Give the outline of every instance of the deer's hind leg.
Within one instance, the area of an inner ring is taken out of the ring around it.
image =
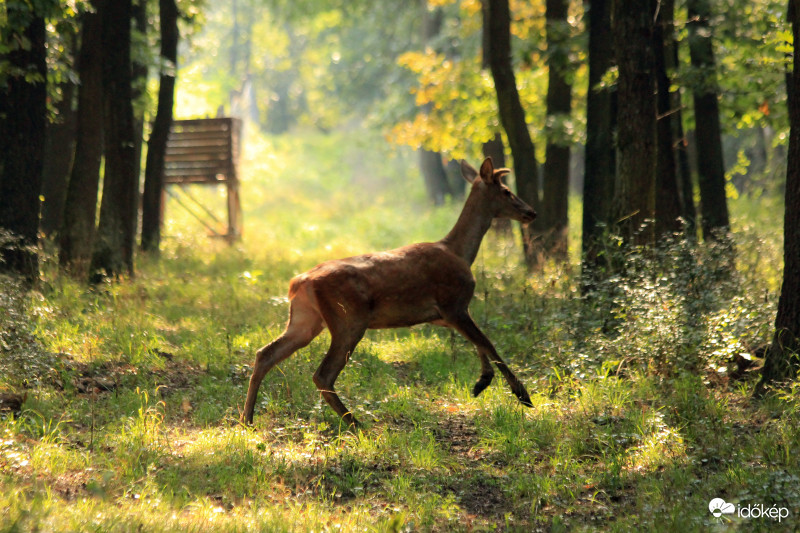
[[[358,423],[350,411],[343,403],[336,392],[334,386],[336,380],[363,336],[367,328],[367,318],[357,311],[364,308],[368,305],[363,302],[356,302],[343,298],[318,298],[320,311],[323,315],[331,336],[331,344],[328,351],[314,375],[313,380],[323,398],[335,412],[339,415],[347,426],[356,426]]]
[[[499,355],[491,342],[475,323],[467,311],[458,311],[444,317],[446,324],[454,328],[475,345],[482,365],[482,374],[480,379],[476,384],[472,394],[476,396],[486,388],[493,378],[493,372],[489,360],[495,363],[514,394],[522,404],[531,407],[532,403],[528,393],[524,386]]]
[[[241,417],[242,421],[248,424],[252,424],[255,404],[259,387],[264,377],[273,367],[287,358],[295,352],[309,344],[321,331],[324,326],[322,318],[318,311],[312,307],[306,298],[299,294],[291,303],[289,321],[285,330],[277,339],[257,351],[255,364],[250,381],[244,410]]]
[[[353,330],[331,333],[332,338],[330,348],[313,377],[314,382],[322,396],[330,406],[342,419],[347,426],[354,426],[358,423],[350,411],[345,406],[336,392],[334,386],[335,382],[364,333],[365,328],[358,330]]]

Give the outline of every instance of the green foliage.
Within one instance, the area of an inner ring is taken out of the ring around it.
[[[390,142],[444,151],[457,158],[471,153],[500,129],[491,75],[481,65],[480,39],[481,29],[480,3],[473,0],[436,2],[427,7],[412,3],[377,4],[372,2],[319,5],[313,2],[277,3],[268,8],[253,1],[237,2],[235,14],[230,5],[209,6],[205,28],[191,39],[192,46],[181,59],[177,116],[213,115],[221,105],[228,113],[235,105],[239,112],[258,123],[263,130],[278,133],[293,127],[312,125],[325,132],[353,119],[384,128]],[[559,50],[547,52],[544,42],[544,2],[514,4],[515,60],[520,66],[516,77],[536,135],[555,131],[561,140],[574,141],[580,134],[581,111],[571,120],[543,124],[547,71],[541,67],[548,54],[560,57],[558,63],[574,80],[579,102],[585,69],[580,68],[583,42],[574,36],[582,23],[577,8],[564,31],[572,36]],[[441,10],[444,21],[438,35],[423,39],[422,9]]]
[[[407,52],[398,58],[398,64],[414,74],[418,85],[410,90],[415,97],[416,109],[409,110],[410,118],[399,116],[387,137],[391,142],[445,152],[457,158],[468,156],[500,130],[495,91],[491,74],[482,64],[481,40],[482,18],[479,1],[465,0],[452,3],[445,12],[446,17],[459,20],[459,24],[445,24],[437,41],[453,44],[444,50],[431,46]],[[514,60],[519,67],[515,74],[529,124],[533,125],[532,136],[552,135],[563,143],[576,140],[574,119],[555,119],[545,125],[545,100],[548,70],[542,68],[549,54],[559,57],[558,66],[568,71],[576,84],[578,99],[581,94],[579,80],[584,71],[576,67],[580,48],[574,39],[568,39],[560,49],[547,52],[544,35],[544,2],[513,3]],[[563,32],[569,36],[579,24],[577,17],[572,17]]]
[[[696,68],[690,64],[686,12],[678,3],[675,14],[680,60],[673,79],[674,87],[682,89],[684,109],[693,108],[692,93],[694,88],[713,86],[720,96],[720,119],[724,137],[725,160],[729,169],[740,167],[742,155],[752,162],[740,178],[734,179],[733,184],[728,186],[729,195],[735,193],[733,186],[740,192],[758,192],[782,181],[785,171],[785,156],[783,151],[788,141],[788,121],[785,76],[791,62],[791,30],[786,18],[786,2],[779,0],[759,0],[754,2],[737,0],[721,0],[708,3],[711,13],[708,31],[714,45],[715,67],[713,71]],[[694,113],[683,112],[686,132],[694,129]]]
[[[27,288],[19,280],[5,276],[0,276],[0,389],[9,388],[14,389],[24,385],[28,386],[41,385],[47,378],[53,363],[53,356],[46,352],[36,335],[30,319],[36,312],[31,310],[31,306],[36,304],[27,297]]]
[[[73,66],[72,49],[78,29],[77,17],[87,8],[87,2],[83,0],[69,1],[63,0],[9,1],[0,5],[0,87],[4,86],[9,78],[24,76],[27,82],[48,82],[48,110],[51,120],[58,120],[55,104],[63,99],[62,91],[58,84],[68,81],[76,82]],[[31,44],[21,32],[34,16],[43,17],[47,24],[47,80],[37,73],[13,67],[8,61],[7,54],[19,49],[28,50]]]
[[[201,31],[191,38],[192,46],[182,55],[176,115],[180,117],[214,114],[221,105],[227,113],[235,112],[255,122],[265,131],[280,133],[296,126],[313,126],[325,132],[353,118],[373,120],[393,109],[393,104],[404,98],[411,83],[410,77],[393,63],[395,58],[419,41],[417,4],[395,3],[387,5],[370,2],[354,2],[341,5],[306,2],[265,4],[250,0],[237,2],[235,12],[231,3],[209,5],[205,11],[206,23]]]

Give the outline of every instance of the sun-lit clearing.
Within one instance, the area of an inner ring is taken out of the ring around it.
[[[738,272],[726,278],[719,269],[719,250],[677,240],[648,255],[613,256],[628,270],[581,299],[577,247],[568,265],[546,264],[541,272],[529,273],[522,267],[519,235],[488,234],[472,270],[477,284],[470,313],[531,393],[532,408],[521,407],[498,371],[491,385],[476,398],[471,393],[482,371],[473,346],[456,333],[435,326],[369,331],[350,358],[335,387],[364,425],[351,433],[320,398],[312,379],[331,341],[327,331],[268,374],[261,388],[252,429],[238,423],[256,350],[281,334],[288,318],[287,288],[291,277],[327,259],[442,238],[453,225],[461,205],[427,208],[414,154],[387,148],[380,139],[345,139],[343,134],[274,138],[250,133],[246,140],[242,175],[245,235],[233,245],[209,237],[195,220],[170,200],[161,259],[139,258],[137,278],[91,290],[58,274],[55,258],[44,256],[44,288],[28,296],[14,286],[3,287],[0,320],[0,393],[21,408],[0,413],[0,522],[21,530],[268,531],[538,530],[566,524],[565,529],[626,531],[630,528],[699,531],[713,527],[713,515],[700,512],[713,494],[776,502],[800,513],[800,493],[794,480],[800,446],[797,387],[758,403],[751,399],[754,372],[773,324],[781,249],[774,223],[745,194],[733,202]],[[196,191],[213,208],[224,206],[217,190]],[[579,243],[577,223],[570,240]]]
[[[685,459],[685,447],[684,440],[681,434],[676,428],[670,427],[666,424],[662,413],[652,413],[644,420],[643,427],[638,428],[639,433],[635,434],[639,444],[629,450],[628,459],[628,467],[634,472],[639,473],[652,472],[658,469],[671,464],[676,460]]]

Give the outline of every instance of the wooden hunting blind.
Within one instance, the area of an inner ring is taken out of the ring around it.
[[[197,219],[215,236],[223,238],[230,242],[234,241],[241,237],[242,221],[237,169],[240,150],[241,120],[233,118],[209,118],[205,119],[181,120],[173,121],[166,149],[164,171],[164,194],[168,194]],[[227,203],[227,229],[221,229],[220,225],[224,224],[212,211],[189,192],[188,185],[224,185],[226,189]],[[169,190],[170,185],[178,185],[183,194],[180,196]],[[184,199],[189,199],[203,213],[199,214]]]

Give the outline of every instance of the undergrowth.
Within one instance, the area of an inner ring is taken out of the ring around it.
[[[245,173],[246,238],[232,248],[191,231],[192,221],[171,204],[162,259],[139,257],[137,277],[89,289],[57,272],[54,259],[44,254],[44,280],[36,291],[26,292],[5,278],[0,302],[0,393],[22,399],[20,411],[6,410],[0,423],[0,531],[364,531],[624,531],[791,530],[799,526],[800,391],[796,385],[776,390],[761,401],[751,399],[762,347],[769,341],[780,276],[779,220],[741,198],[731,203],[734,212],[733,255],[713,244],[695,244],[676,237],[650,252],[627,251],[608,240],[609,265],[620,267],[582,296],[577,260],[529,275],[519,263],[520,249],[512,238],[490,233],[473,268],[478,283],[471,313],[531,392],[532,409],[521,407],[500,377],[476,399],[469,393],[481,370],[472,346],[450,331],[430,326],[368,332],[337,382],[337,390],[365,427],[348,433],[316,392],[311,377],[328,345],[327,332],[271,372],[261,386],[254,429],[238,424],[255,350],[278,335],[287,320],[287,280],[321,260],[443,237],[461,207],[422,208],[422,187],[409,156],[385,154],[371,144],[342,143],[323,137],[307,141],[252,139]],[[716,497],[741,507],[754,504],[789,509],[783,520],[710,514],[709,502]]]

